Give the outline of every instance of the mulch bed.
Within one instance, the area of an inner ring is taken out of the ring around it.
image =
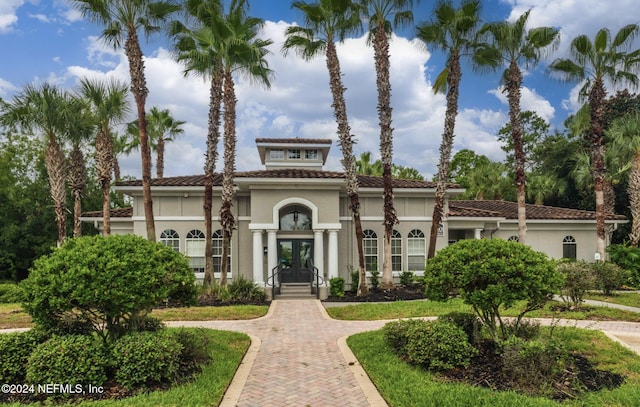
[[[371,288],[368,294],[364,296],[357,296],[356,291],[346,291],[343,297],[329,296],[324,302],[390,302],[406,300],[412,300],[425,299],[423,286],[419,284],[411,284],[413,285],[401,286],[395,286],[394,288],[390,289]]]

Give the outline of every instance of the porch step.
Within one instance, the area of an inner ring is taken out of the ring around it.
[[[276,299],[315,299],[316,295],[311,293],[311,285],[308,283],[283,283],[281,286],[280,294],[276,296]]]

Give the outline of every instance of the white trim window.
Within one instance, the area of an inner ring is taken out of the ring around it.
[[[212,234],[212,238],[213,268],[214,273],[221,273],[222,255],[223,235],[222,230],[217,230]],[[231,272],[231,244],[230,244],[228,257],[227,258],[227,270],[228,276]]]
[[[290,160],[299,160],[301,157],[301,150],[299,149],[288,149],[287,151],[288,153],[287,158]]]
[[[370,272],[371,271],[378,271],[378,241],[377,234],[372,230],[367,229],[363,231],[363,242],[365,262],[365,270]]]
[[[189,263],[192,270],[197,273],[204,273],[205,265],[205,234],[199,230],[190,230],[186,237],[186,254],[189,259]]]
[[[409,232],[407,240],[408,266],[408,271],[417,272],[424,272],[425,267],[426,249],[426,241],[424,233],[420,230],[414,229]]]
[[[180,252],[180,239],[179,235],[176,231],[172,229],[168,229],[163,231],[160,236],[160,242],[166,246],[171,248],[175,251]]]
[[[285,157],[283,149],[271,149],[269,152],[270,159],[277,159],[281,160]]]
[[[570,236],[565,236],[563,239],[563,258],[572,259],[576,259],[577,257],[577,243],[574,237],[569,235]]]
[[[309,150],[305,150],[305,159],[310,160],[317,160],[318,158],[318,151],[315,149],[307,149]]]
[[[402,241],[401,234],[397,230],[393,230],[391,238],[391,252],[392,272],[402,272]]]

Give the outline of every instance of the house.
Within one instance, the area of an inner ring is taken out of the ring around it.
[[[238,226],[232,237],[228,278],[240,275],[252,279],[259,285],[265,285],[273,271],[279,266],[284,269],[280,276],[280,282],[308,282],[312,265],[326,278],[343,277],[348,283],[350,266],[358,266],[354,229],[343,173],[323,170],[332,142],[326,139],[282,138],[258,138],[256,144],[264,169],[235,173],[237,197],[233,207]],[[171,177],[151,180],[157,240],[187,255],[198,279],[204,277],[204,175]],[[405,270],[423,274],[435,196],[435,183],[429,181],[393,179],[394,203],[399,221],[392,235],[392,266],[395,277]],[[596,251],[595,212],[527,204],[527,245],[554,258],[563,257],[592,260]],[[445,206],[445,216],[438,233],[437,249],[462,239],[491,238],[518,240],[517,203],[500,201],[448,201]],[[359,181],[366,270],[382,270],[383,240],[382,177],[359,175]],[[118,182],[115,189],[133,198],[133,208],[113,209],[111,215],[112,233],[146,235],[141,180]],[[215,216],[213,242],[215,273],[219,276],[221,260],[222,234]],[[624,217],[613,215],[605,221],[609,237],[619,224],[627,222]],[[220,208],[221,175],[216,175],[214,182],[214,208]],[[102,220],[101,212],[84,213],[82,221],[93,222],[100,229]],[[447,192],[449,198],[463,192],[459,185],[449,185]]]

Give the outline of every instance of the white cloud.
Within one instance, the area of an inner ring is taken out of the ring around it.
[[[0,3],[0,34],[5,33],[11,31],[13,27],[18,21],[18,17],[16,13],[18,8],[24,4],[24,0],[3,0]]]
[[[29,17],[45,23],[50,23],[51,21],[48,16],[47,16],[43,14],[29,14]]]
[[[521,89],[521,93],[520,106],[522,111],[533,111],[548,123],[554,118],[555,113],[555,109],[550,102],[533,90],[524,86]],[[507,94],[505,93],[503,85],[497,89],[490,90],[489,93],[494,95],[501,103],[508,106]]]

